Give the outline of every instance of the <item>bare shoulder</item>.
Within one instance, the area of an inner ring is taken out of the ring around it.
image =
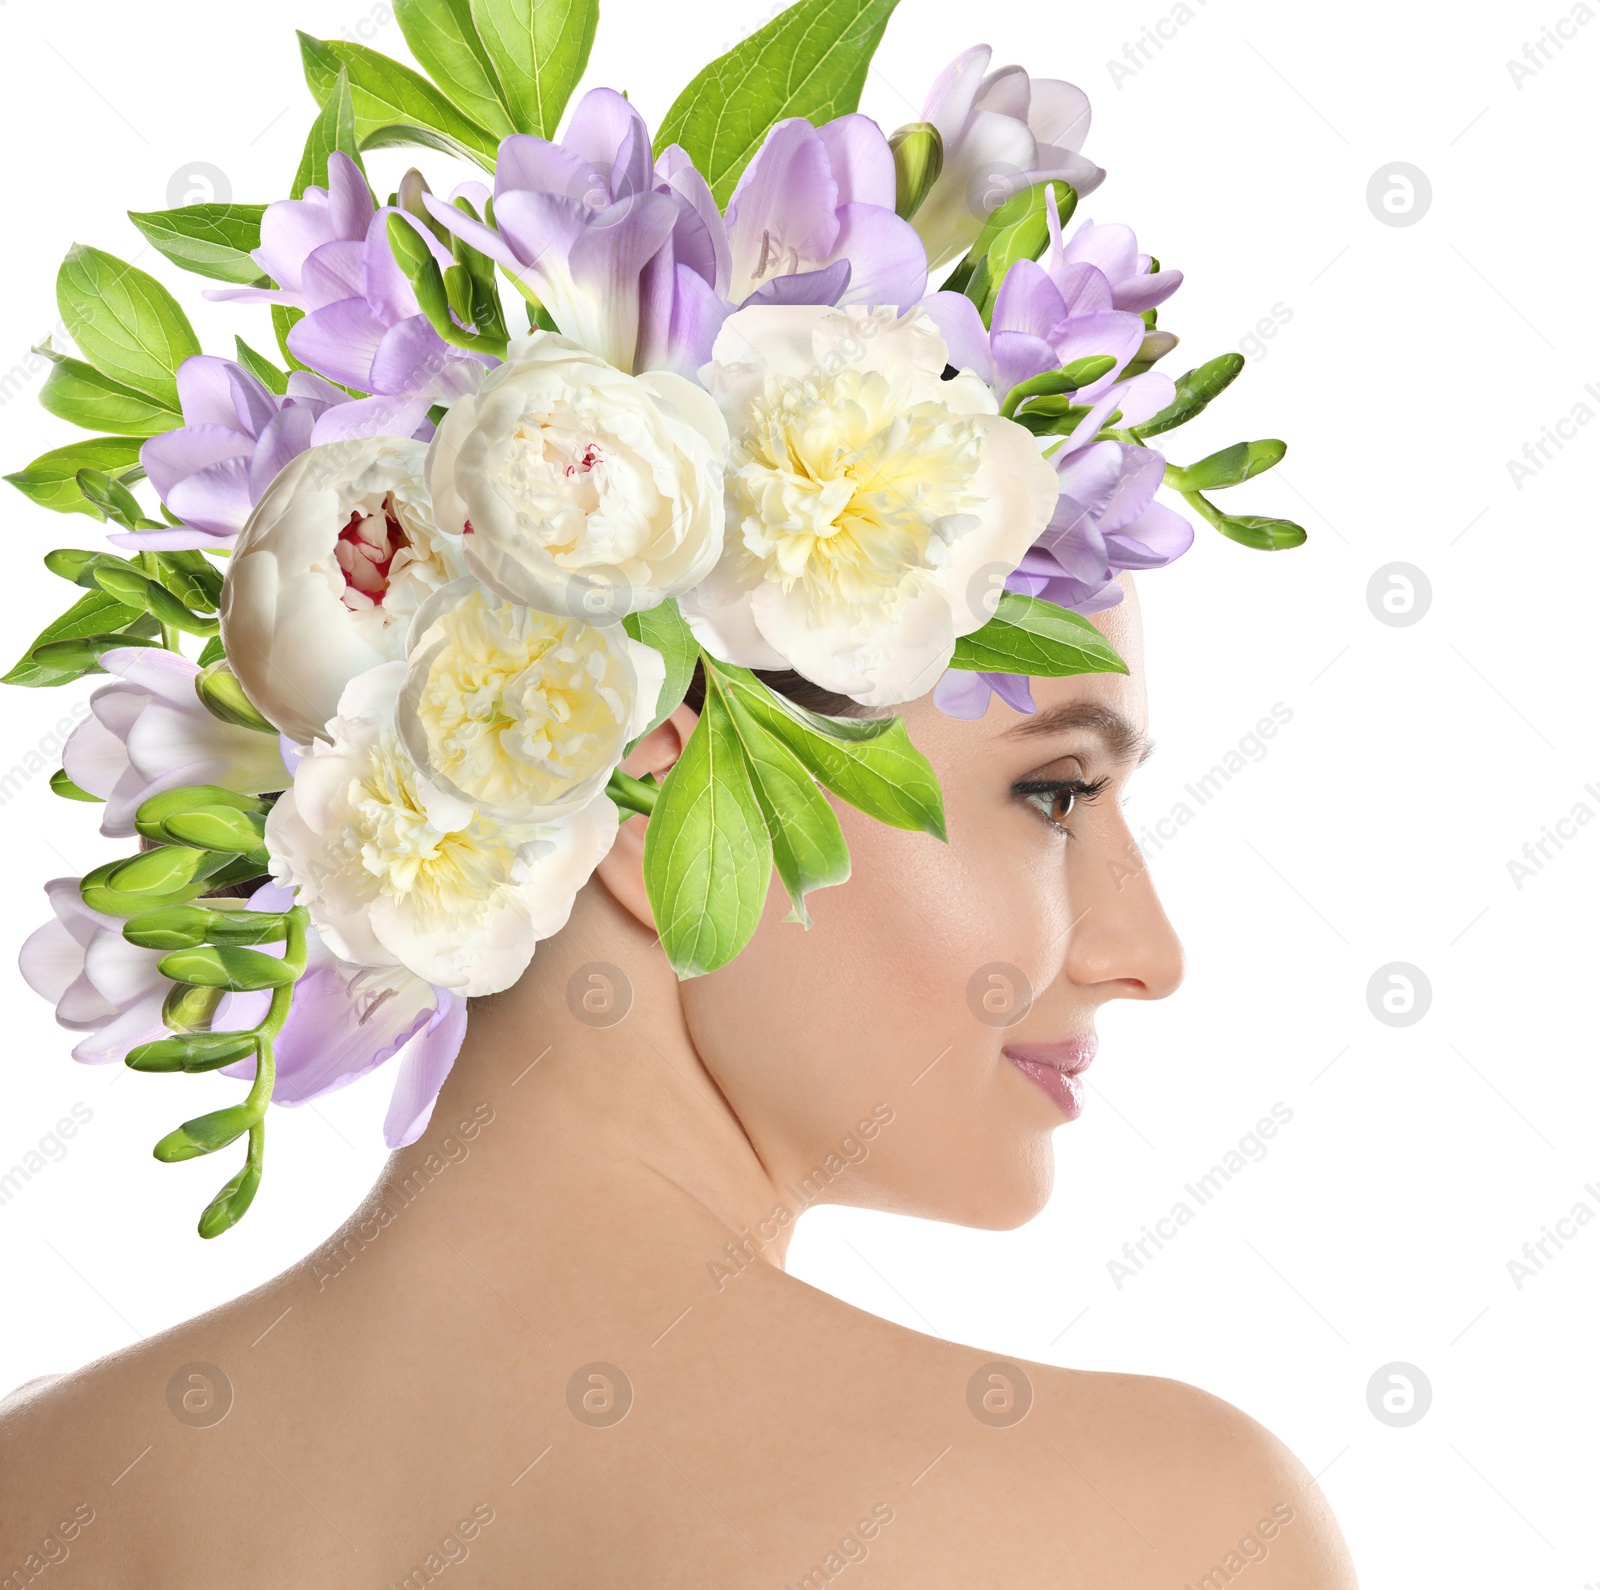
[[[1140,1528],[1161,1581],[1222,1590],[1249,1567],[1252,1590],[1356,1590],[1355,1570],[1333,1513],[1306,1467],[1277,1436],[1237,1407],[1188,1383],[1156,1377],[1084,1372],[1039,1366],[1042,1419],[1099,1466],[1102,1488],[1116,1487],[1143,1514]]]

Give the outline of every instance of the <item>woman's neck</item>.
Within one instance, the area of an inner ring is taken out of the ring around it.
[[[538,1274],[558,1287],[609,1261],[654,1274],[663,1284],[699,1286],[761,1259],[781,1269],[791,1226],[771,1220],[775,1207],[791,1204],[702,1063],[687,1031],[672,974],[650,935],[596,886],[581,892],[566,930],[540,947],[532,968],[512,990],[474,1004],[465,1042],[422,1137],[394,1155],[368,1201],[324,1251],[336,1265],[351,1252],[383,1251],[380,1265],[344,1264],[381,1293],[416,1266],[436,1267],[443,1243],[505,1273]],[[605,1024],[607,998],[628,998],[625,1016]]]

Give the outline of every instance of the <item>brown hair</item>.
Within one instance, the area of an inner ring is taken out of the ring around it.
[[[792,669],[777,670],[751,670],[772,690],[798,705],[811,711],[834,717],[863,717],[872,715],[872,709],[864,707],[849,697],[823,688]],[[702,665],[697,661],[684,701],[698,714],[703,708],[705,685]]]

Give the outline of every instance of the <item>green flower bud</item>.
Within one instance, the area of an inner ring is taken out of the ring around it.
[[[251,1033],[202,1033],[159,1040],[137,1046],[128,1052],[124,1062],[132,1069],[148,1072],[182,1072],[196,1073],[214,1070],[238,1060],[254,1057],[257,1042]]]
[[[228,946],[205,946],[170,953],[157,962],[157,970],[171,979],[234,992],[287,986],[296,982],[298,969],[286,960],[251,949]]]
[[[178,1162],[214,1152],[234,1141],[256,1124],[259,1118],[256,1112],[243,1105],[235,1105],[188,1121],[160,1140],[154,1147],[154,1157],[164,1162]]]
[[[261,1180],[261,1167],[257,1159],[250,1159],[236,1175],[227,1182],[201,1216],[197,1227],[201,1237],[209,1239],[232,1227],[250,1207]]]
[[[163,896],[172,894],[192,884],[199,884],[231,858],[181,844],[161,845],[115,864],[104,881],[110,888],[125,895]]]
[[[896,214],[909,221],[924,201],[943,169],[943,142],[938,130],[932,123],[918,122],[901,127],[888,139],[894,158],[896,178]]]
[[[277,728],[251,704],[239,682],[223,660],[208,665],[196,678],[195,685],[200,700],[214,716],[228,723],[276,735]]]
[[[201,850],[252,856],[263,868],[267,860],[267,852],[262,839],[265,819],[258,813],[239,811],[235,808],[219,806],[199,808],[174,814],[163,822],[164,833],[178,843]]]
[[[162,1020],[169,1030],[176,1032],[207,1032],[225,991],[220,989],[189,984],[176,984],[168,993],[162,1007]]]
[[[158,842],[164,842],[168,837],[162,826],[167,818],[180,812],[222,806],[244,811],[265,812],[265,804],[255,796],[241,794],[215,785],[182,786],[161,793],[144,801],[135,814],[135,830],[143,837]]]
[[[1284,456],[1287,444],[1275,438],[1245,443],[1238,443],[1214,453],[1187,467],[1167,466],[1164,482],[1180,492],[1216,490],[1236,485],[1270,469]]]

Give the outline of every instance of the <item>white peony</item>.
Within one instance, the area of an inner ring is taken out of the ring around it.
[[[641,734],[651,721],[666,673],[661,653],[630,638],[619,623],[596,627],[578,618],[553,615],[504,600],[469,577],[442,589],[417,612],[410,633],[408,671],[395,716],[400,739],[428,782],[507,822],[551,821],[580,809],[604,788],[628,741]]]
[[[221,607],[221,633],[230,666],[255,708],[298,744],[306,744],[324,731],[347,681],[381,663],[402,657],[410,616],[435,589],[465,574],[459,539],[437,530],[424,483],[425,443],[382,436],[327,443],[299,455],[280,472],[251,513],[230,558]]]
[[[294,888],[326,943],[342,959],[359,965],[402,968],[466,998],[500,991],[515,982],[531,959],[536,943],[564,927],[576,895],[616,837],[618,809],[603,792],[569,817],[550,823],[504,823],[432,785],[413,764],[394,728],[394,708],[407,669],[403,661],[381,665],[349,682],[335,717],[297,765],[294,783],[269,813],[266,832],[274,881]]]
[[[724,323],[701,375],[727,417],[731,436],[727,469],[728,535],[723,557],[708,579],[679,600],[683,615],[709,653],[755,669],[791,667],[816,683],[871,706],[899,703],[930,691],[949,663],[956,640],[980,627],[992,613],[993,576],[1013,570],[1056,509],[1059,481],[1032,434],[998,413],[994,393],[968,371],[944,380],[947,346],[925,313],[859,306],[761,305],[738,310]]]
[[[631,376],[558,334],[541,331],[511,344],[507,362],[491,371],[477,392],[459,399],[441,422],[428,453],[428,479],[439,526],[463,534],[468,568],[503,597],[541,610],[606,622],[655,605],[695,584],[711,568],[722,550],[724,517],[721,466],[727,431],[714,402],[695,384],[667,370]]]

